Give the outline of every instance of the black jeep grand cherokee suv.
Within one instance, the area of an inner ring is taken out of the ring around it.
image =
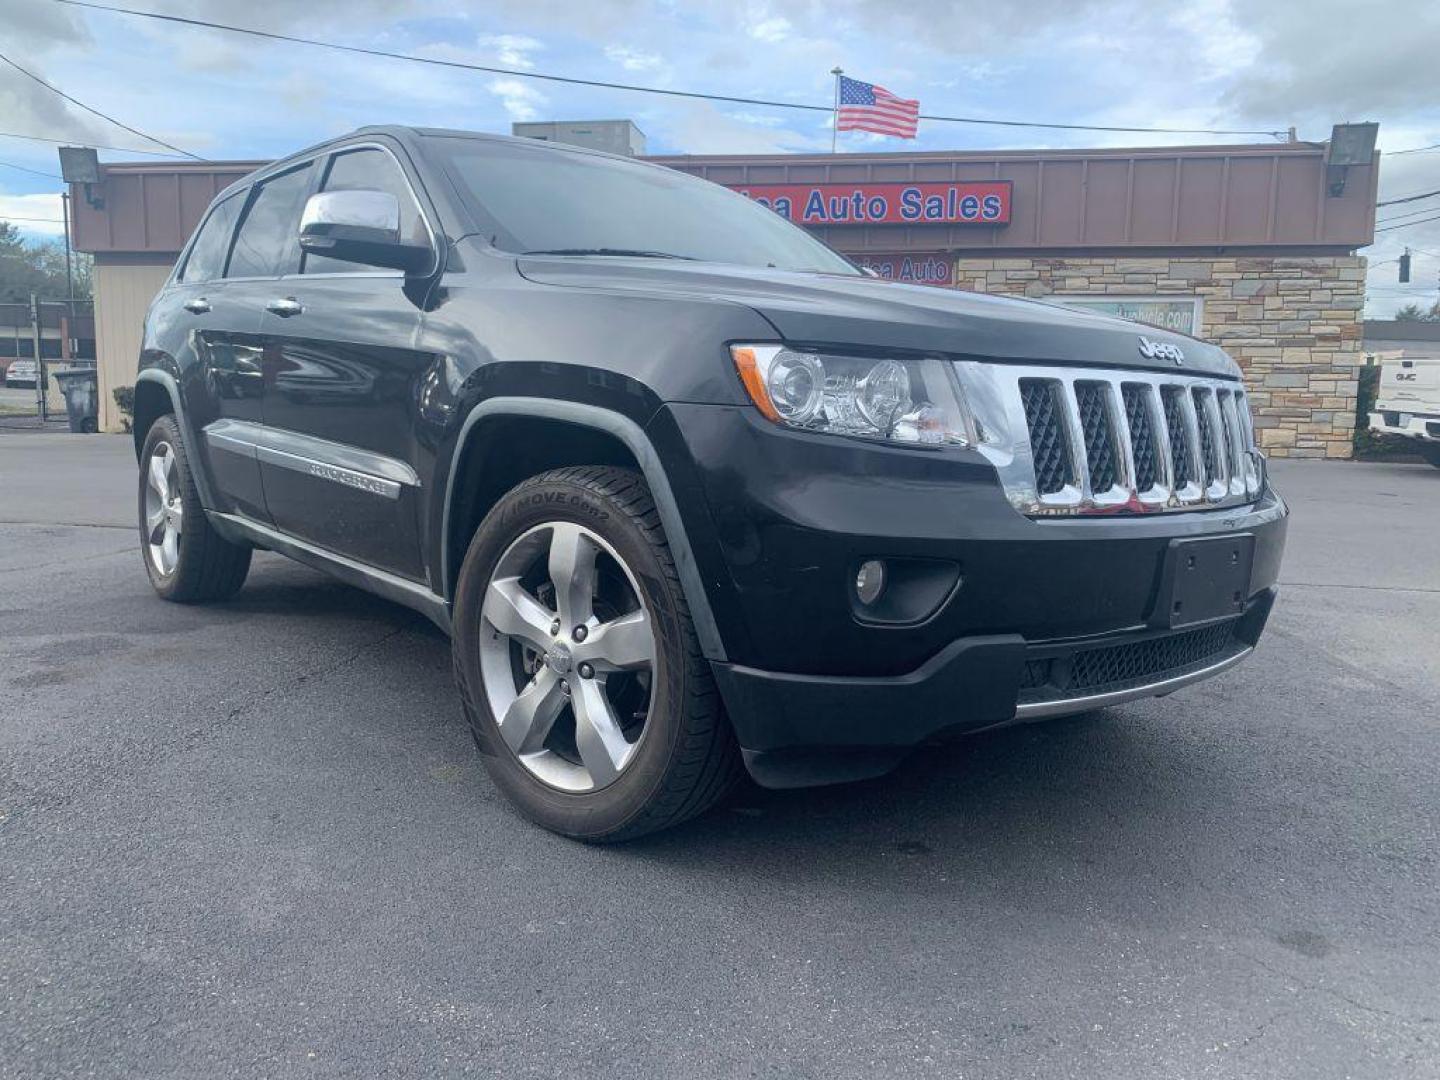
[[[591,840],[620,840],[682,820],[712,804],[745,768],[763,785],[802,785],[878,774],[929,738],[1160,694],[1226,669],[1253,649],[1272,606],[1287,509],[1267,484],[1237,367],[1220,349],[1153,329],[1046,305],[873,280],[798,228],[742,196],[668,169],[587,151],[452,131],[372,128],[295,155],[241,181],[216,199],[148,315],[135,400],[141,546],[154,588],[171,601],[220,600],[242,587],[253,547],[281,552],[421,611],[452,633],[456,680],[490,775],[524,814],[552,830]]]

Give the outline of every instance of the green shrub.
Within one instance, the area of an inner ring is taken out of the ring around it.
[[[1374,410],[1377,399],[1381,368],[1378,364],[1359,367],[1355,430],[1353,438],[1354,454],[1358,458],[1371,460],[1398,457],[1414,457],[1418,451],[1413,440],[1404,437],[1373,432],[1369,427],[1369,414]]]
[[[126,432],[130,432],[133,426],[134,404],[134,386],[123,386],[116,388],[112,391],[113,398],[122,416],[122,423]]]

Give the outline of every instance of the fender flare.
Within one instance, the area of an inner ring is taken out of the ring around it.
[[[517,397],[493,397],[480,402],[467,414],[457,437],[446,484],[442,523],[441,552],[445,596],[453,599],[455,583],[451,578],[450,519],[457,466],[470,436],[481,422],[499,415],[526,416],[563,421],[596,429],[618,438],[633,454],[648,485],[668,541],[691,614],[703,656],[710,660],[725,661],[727,656],[688,537],[666,473],[648,437],[638,423],[622,414],[599,406],[559,399]]]
[[[136,385],[145,382],[155,382],[164,387],[170,398],[174,415],[190,452],[191,473],[197,488],[202,506],[212,510],[216,505],[212,497],[209,476],[196,455],[198,438],[187,419],[179,386],[174,376],[164,369],[152,367],[143,369],[137,374]]]

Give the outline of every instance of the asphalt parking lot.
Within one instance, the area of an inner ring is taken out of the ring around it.
[[[511,815],[481,770],[452,688],[447,641],[420,617],[273,556],[261,555],[237,600],[211,609],[170,606],[152,597],[132,536],[134,464],[126,438],[0,432],[0,1077],[442,1076],[813,1077],[1435,1077],[1440,1071],[1440,471],[1420,465],[1278,462],[1273,473],[1294,509],[1281,603],[1257,655],[1221,680],[1073,721],[1013,729],[921,755],[883,781],[814,792],[748,791],[691,825],[624,848],[588,848],[538,831]]]

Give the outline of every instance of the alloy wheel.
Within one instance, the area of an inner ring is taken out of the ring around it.
[[[632,571],[601,536],[578,523],[555,521],[527,530],[504,551],[493,570],[482,600],[480,657],[483,688],[503,741],[532,775],[551,787],[576,794],[597,790],[615,782],[635,758],[652,704],[656,661],[655,632]]]
[[[179,561],[179,544],[183,522],[183,502],[178,460],[172,446],[163,440],[155,445],[148,460],[145,494],[145,539],[150,560],[159,575],[169,577],[175,570]]]

